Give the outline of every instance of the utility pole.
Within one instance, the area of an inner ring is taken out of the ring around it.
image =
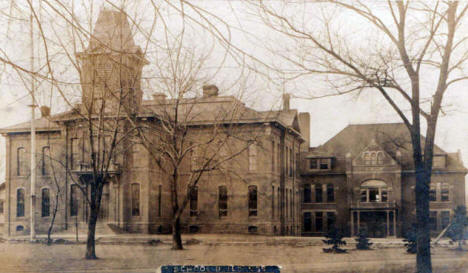
[[[35,232],[35,205],[36,201],[35,188],[36,170],[35,155],[36,151],[35,134],[35,126],[34,122],[35,118],[35,89],[34,76],[35,75],[31,74],[31,100],[32,102],[30,106],[31,108],[31,148],[30,152],[31,156],[30,173],[31,198],[30,211],[30,240],[33,241],[36,235]],[[33,31],[33,16],[31,13],[30,18],[30,27],[31,49],[31,72],[35,71],[34,70],[34,54]]]

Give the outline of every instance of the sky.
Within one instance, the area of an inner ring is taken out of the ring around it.
[[[245,94],[243,98],[250,107],[263,110],[281,107],[281,93],[286,92],[292,94],[291,107],[310,114],[311,146],[321,145],[349,124],[355,124],[389,122],[402,122],[379,93],[371,90],[365,90],[359,95],[349,95],[316,99],[299,98],[294,94],[304,94],[304,90],[319,90],[326,87],[314,77],[305,77],[298,80],[285,82],[275,73],[267,72],[268,78],[252,74],[244,86]],[[291,54],[284,50],[294,48],[289,42],[266,26],[255,16],[251,7],[247,7],[240,1],[200,1],[202,7],[220,17],[232,27],[230,34],[232,43],[251,55],[266,63],[278,65],[278,55],[270,51],[273,47],[279,54]],[[449,90],[444,101],[447,112],[440,115],[435,143],[448,152],[461,151],[463,161],[468,164],[468,93],[464,82]],[[31,99],[21,82],[11,74],[3,73],[0,76],[0,127],[6,127],[29,119]],[[3,53],[13,54],[23,62],[27,62],[28,53],[27,49],[28,33],[18,20],[7,24],[2,24],[0,35],[0,47]],[[233,92],[233,87],[229,84],[239,65],[230,59],[222,65],[226,68],[211,81],[221,87],[221,94]],[[357,19],[351,15],[339,13],[342,22],[347,22],[355,26],[345,27],[346,31],[360,36],[362,29],[356,27]],[[204,43],[209,44],[209,39],[197,35],[200,30],[194,27],[190,36],[202,51]],[[144,23],[150,23],[152,20],[146,20],[145,14],[150,11],[142,9],[146,4],[143,0],[135,1],[136,9],[142,13],[141,17]],[[217,65],[216,58],[223,55],[218,47],[209,60],[213,60],[211,69]],[[422,78],[428,82],[434,79],[434,73],[423,73]],[[175,20],[170,22],[169,27],[176,29],[180,26]],[[312,13],[316,12],[312,6],[307,6],[304,13]],[[3,158],[5,146],[1,137],[0,152]],[[146,97],[152,93],[151,85],[146,87]],[[369,41],[362,40],[360,46],[365,47]],[[17,42],[11,42],[11,36],[18,37]],[[160,38],[157,27],[155,39]],[[60,104],[60,99],[56,99],[54,106]],[[262,65],[257,64],[259,70],[265,69]],[[49,97],[45,96],[42,100],[44,104]],[[63,107],[53,108],[52,111],[57,111]],[[220,25],[220,29],[227,33],[224,27]],[[93,22],[97,19],[95,10]],[[214,25],[220,22],[213,20]]]

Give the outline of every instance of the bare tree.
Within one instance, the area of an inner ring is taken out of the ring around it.
[[[416,210],[418,226],[417,251],[417,269],[419,273],[432,272],[430,248],[429,221],[429,186],[432,170],[434,142],[439,114],[442,112],[443,98],[452,85],[468,78],[463,72],[468,55],[465,49],[467,38],[462,28],[465,23],[468,4],[457,1],[390,1],[373,3],[361,1],[331,1],[316,2],[302,1],[291,3],[254,2],[257,11],[267,25],[282,34],[288,39],[284,44],[292,45],[296,54],[284,54],[276,52],[286,63],[288,68],[292,68],[298,73],[286,73],[290,79],[314,75],[327,83],[328,90],[318,94],[307,94],[306,98],[315,98],[345,94],[370,89],[380,93],[405,124],[411,134],[413,160],[416,180]],[[426,127],[424,144],[421,139],[423,127]],[[313,9],[318,16],[311,16]],[[357,21],[350,24],[350,17]],[[352,25],[360,26],[353,29]]]

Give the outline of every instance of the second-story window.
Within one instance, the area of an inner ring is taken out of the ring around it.
[[[258,211],[257,210],[257,186],[252,185],[248,187],[248,206],[249,216],[257,216]]]
[[[334,186],[333,184],[327,184],[327,202],[333,202],[335,201]]]
[[[318,203],[322,203],[323,201],[323,192],[322,185],[320,184],[316,184],[315,187],[315,202]]]
[[[303,197],[303,202],[306,203],[310,203],[311,201],[311,185],[309,184],[304,184]]]
[[[45,188],[43,190],[42,188],[41,212],[41,216],[44,217],[50,216],[50,194],[49,189]]]
[[[430,187],[429,194],[429,201],[436,201],[437,199],[437,193],[435,185],[431,185]]]
[[[78,204],[79,206],[78,196],[79,186],[75,184],[73,185],[71,185],[70,196],[70,216],[77,216],[78,214]]]
[[[360,198],[361,202],[387,202],[388,200],[388,196],[387,187],[386,183],[380,180],[370,180],[363,182],[361,185],[361,196]]]
[[[442,183],[441,186],[441,193],[440,191],[441,201],[443,202],[450,201],[449,192],[449,184],[446,183]]]
[[[76,169],[79,167],[80,159],[81,161],[80,154],[80,150],[79,139],[77,138],[72,138],[71,141],[71,169]]]
[[[131,184],[131,212],[132,216],[140,216],[140,184],[136,183],[132,183],[134,184]]]
[[[310,159],[309,160],[309,169],[318,169],[318,159],[312,158]]]

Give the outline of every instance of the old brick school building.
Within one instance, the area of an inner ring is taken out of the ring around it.
[[[202,115],[189,126],[209,125],[216,109],[236,105],[242,107],[242,115],[236,116],[234,124],[247,126],[251,132],[261,136],[260,141],[238,156],[241,177],[236,176],[228,177],[209,173],[192,193],[189,207],[185,210],[182,221],[184,232],[217,233],[246,233],[305,236],[323,235],[333,224],[350,236],[365,228],[371,237],[401,236],[415,220],[415,177],[412,163],[409,133],[402,123],[350,125],[319,147],[308,147],[311,138],[309,113],[301,113],[289,108],[289,97],[285,95],[282,109],[277,111],[257,111],[247,107],[235,97],[219,95],[217,87],[211,86],[205,89],[203,96],[197,99],[188,99],[183,103],[194,104]],[[116,163],[115,179],[104,188],[99,224],[129,232],[148,233],[169,233],[171,216],[169,186],[155,169],[145,149],[130,146],[135,157]],[[83,175],[83,159],[79,130],[75,116],[68,112],[35,120],[37,132],[36,151],[38,166],[36,173],[36,231],[45,233],[50,221],[54,192],[51,174],[45,163],[43,154],[50,153],[69,167],[73,176]],[[30,222],[30,185],[29,170],[30,140],[30,121],[0,130],[6,139],[5,236],[28,235]],[[449,223],[455,206],[465,204],[465,176],[467,171],[461,160],[460,153],[448,153],[436,146],[430,193],[430,225],[435,234]],[[82,194],[66,173],[58,175],[63,190],[56,221],[56,230],[72,229],[77,222],[83,227],[89,213]],[[115,11],[102,10],[96,24],[94,36],[106,40],[106,33],[119,26],[123,27],[119,36],[129,40],[120,44],[119,53],[141,59],[141,50],[134,43],[125,16]],[[174,102],[159,93],[151,100],[144,100],[138,83],[133,95],[143,117],[146,109],[167,106]],[[87,50],[79,54],[81,59],[96,55],[91,43]],[[141,63],[135,63],[137,73],[141,73]],[[101,72],[109,67],[96,67],[97,75]],[[83,86],[83,103],[86,103],[86,90]],[[116,42],[110,38],[109,46]]]

